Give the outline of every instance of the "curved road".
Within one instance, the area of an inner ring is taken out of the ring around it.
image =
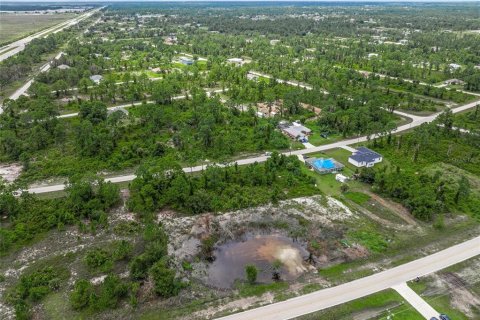
[[[368,141],[367,136],[363,136],[361,137],[348,139],[333,143],[316,147],[286,152],[283,154],[301,155],[318,152],[351,145],[361,142]],[[416,116],[396,111],[395,113],[412,119],[412,122],[401,126],[392,131],[394,133],[398,133],[409,130],[422,124],[431,122],[437,118],[440,114],[440,113],[425,117]],[[26,190],[30,193],[38,193],[36,194],[60,191],[65,190],[65,185],[63,184],[56,185],[32,187]],[[245,165],[257,162],[265,162],[268,158],[268,156],[263,155],[235,161],[238,165]],[[123,175],[104,179],[106,181],[116,183],[132,181],[135,177],[134,173],[129,175]],[[461,112],[472,108],[480,104],[480,100],[478,100],[453,109],[452,110],[453,113]],[[201,166],[190,167],[182,169],[186,172],[195,172],[204,170],[207,165],[199,165]],[[64,118],[77,116],[76,112],[75,114],[60,116]],[[112,107],[113,108],[117,108],[120,106]],[[182,97],[175,97],[178,99]],[[131,106],[131,104],[125,106]]]
[[[312,293],[262,307],[246,311],[221,318],[221,320],[253,320],[257,319],[268,320],[276,320],[289,319],[324,309],[354,300],[398,285],[418,277],[432,273],[448,267],[476,256],[480,254],[480,236],[470,240],[433,254],[379,273],[334,287],[317,291]]]

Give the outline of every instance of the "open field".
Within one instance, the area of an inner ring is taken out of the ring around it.
[[[6,43],[10,42],[28,35],[32,33],[37,32],[60,23],[76,16],[71,13],[47,14],[8,14],[0,13],[0,45]]]

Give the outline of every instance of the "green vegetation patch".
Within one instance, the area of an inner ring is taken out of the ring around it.
[[[360,205],[362,205],[369,201],[371,197],[369,195],[359,192],[348,192],[343,195],[346,197],[346,198]]]

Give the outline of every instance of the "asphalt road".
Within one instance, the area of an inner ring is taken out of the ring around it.
[[[334,287],[317,291],[312,293],[291,299],[235,314],[221,318],[221,320],[254,320],[258,319],[267,320],[276,320],[289,319],[345,303],[395,286],[401,283],[438,271],[476,256],[480,254],[480,236],[473,239],[451,247],[433,254],[379,273]]]
[[[41,37],[53,31],[55,33],[59,32],[68,27],[72,26],[89,17],[100,10],[101,8],[91,10],[79,16],[69,20],[56,25],[47,29],[26,37],[11,43],[1,48],[0,47],[0,52],[5,52],[2,54],[0,54],[0,62],[14,55],[23,50],[24,50],[25,46],[33,40]]]
[[[368,141],[367,136],[363,136],[361,137],[348,139],[333,143],[284,153],[287,155],[301,155],[323,151],[347,146],[358,143]],[[422,124],[432,122],[441,114],[439,113],[424,117],[410,115],[396,111],[395,113],[403,115],[412,119],[410,123],[401,126],[394,130],[393,133],[398,133],[409,130]],[[54,192],[64,190],[65,186],[63,183],[58,185],[40,186],[32,187],[26,190],[30,193],[37,193],[35,194]],[[269,156],[263,155],[234,161],[239,165],[245,165],[257,162],[265,162]],[[105,181],[109,181],[115,183],[132,181],[136,176],[131,174],[129,175],[123,175],[105,179]],[[480,100],[478,100],[453,109],[452,110],[453,113],[463,112],[480,104]],[[186,172],[196,172],[204,170],[207,165],[200,165],[182,169]],[[59,116],[63,118],[76,116],[79,114],[74,114]],[[111,108],[127,107],[132,106],[132,103],[124,106],[117,106]],[[184,96],[178,96],[176,99],[184,98]],[[137,105],[142,103],[136,103]]]

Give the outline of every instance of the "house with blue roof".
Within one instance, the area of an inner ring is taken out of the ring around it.
[[[348,162],[352,164],[357,167],[372,167],[377,163],[378,163],[382,162],[383,158],[380,154],[376,152],[365,147],[358,147],[348,159]]]

